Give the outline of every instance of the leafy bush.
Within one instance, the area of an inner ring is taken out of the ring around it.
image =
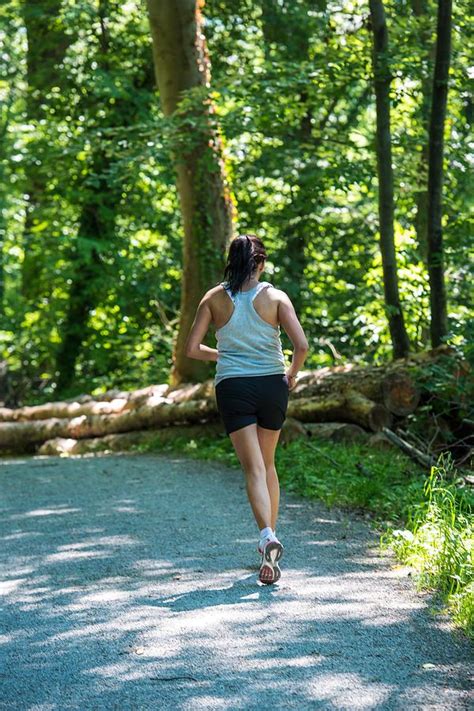
[[[457,461],[464,462],[470,455],[473,441],[474,403],[474,380],[471,375],[474,364],[474,347],[468,342],[463,347],[451,348],[449,353],[442,354],[432,362],[427,362],[413,368],[412,375],[421,393],[421,402],[416,411],[407,417],[407,427],[411,433],[427,444],[431,454],[435,456],[448,449]]]

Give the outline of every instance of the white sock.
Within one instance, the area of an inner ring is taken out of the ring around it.
[[[261,540],[274,535],[273,531],[271,527],[266,527],[260,530],[260,540]]]

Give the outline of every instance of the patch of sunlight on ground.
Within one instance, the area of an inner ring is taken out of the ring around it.
[[[13,592],[19,588],[23,583],[27,581],[27,578],[22,578],[1,582],[0,583],[0,595],[7,595]]]
[[[86,605],[90,603],[117,601],[118,600],[129,600],[133,595],[133,593],[126,591],[111,590],[109,591],[104,591],[83,595],[79,598],[78,602]]]
[[[334,708],[349,708],[353,711],[358,709],[379,708],[395,688],[393,685],[383,684],[372,681],[368,684],[356,674],[334,673],[319,674],[317,683],[311,682],[307,683],[307,694],[316,701],[327,701],[334,704]]]
[[[11,520],[18,519],[33,517],[47,516],[54,515],[62,515],[70,513],[77,513],[81,511],[80,509],[76,508],[61,508],[59,507],[55,509],[39,509],[33,510],[29,512],[25,512],[21,514],[13,514],[9,517]]]

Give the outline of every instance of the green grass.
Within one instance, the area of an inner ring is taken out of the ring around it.
[[[472,512],[472,496],[456,485],[454,468],[451,459],[446,455],[440,457],[425,482],[423,499],[412,506],[406,528],[388,531],[382,538],[382,545],[390,545],[399,559],[414,567],[418,572],[418,586],[435,590],[451,612],[454,621],[474,638],[474,549],[473,545],[474,531]]]
[[[391,547],[398,559],[415,568],[418,586],[436,592],[455,622],[470,636],[474,636],[474,599],[472,535],[472,513],[474,495],[461,486],[449,457],[441,457],[430,475],[397,451],[374,451],[361,444],[335,444],[322,441],[299,439],[287,445],[278,447],[276,459],[281,484],[286,489],[308,498],[322,500],[327,506],[337,506],[368,513],[381,536],[381,548]],[[138,447],[139,451],[177,452],[198,459],[219,461],[229,466],[239,466],[229,438],[223,435],[196,440],[188,437],[177,437],[164,441],[160,438]]]

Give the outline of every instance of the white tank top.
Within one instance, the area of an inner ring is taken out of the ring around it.
[[[253,302],[256,296],[264,289],[273,286],[268,282],[260,282],[253,288],[245,292],[239,291],[233,296],[227,283],[221,282],[233,302],[234,310],[230,318],[224,326],[216,330],[218,357],[214,382],[216,386],[221,380],[231,377],[268,375],[285,373],[286,368],[280,336],[280,326],[275,327],[263,320],[254,308]]]

